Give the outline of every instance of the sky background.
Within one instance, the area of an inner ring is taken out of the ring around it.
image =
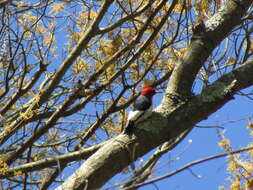
[[[186,138],[175,148],[169,153],[163,156],[158,165],[155,177],[175,170],[191,162],[205,157],[226,152],[218,146],[219,138],[217,130],[223,131],[222,129],[214,128],[194,128]],[[142,190],[153,190],[158,188],[161,189],[179,190],[196,189],[203,189],[208,190],[217,189],[221,185],[231,185],[226,179],[230,176],[227,171],[227,159],[224,157],[200,164],[191,168],[192,174],[188,169],[171,177],[156,183],[153,185],[147,185],[139,189]],[[224,133],[225,137],[230,139],[231,145],[234,150],[247,146],[252,140],[249,134],[249,131],[246,127],[248,123],[247,117],[252,115],[252,110],[253,102],[246,98],[239,96],[235,96],[235,99],[231,101],[219,110],[213,114],[206,120],[199,123],[199,126],[224,126]],[[247,91],[253,90],[253,88],[248,88]],[[169,162],[174,159],[176,161]],[[199,178],[196,176],[202,176]]]
[[[186,138],[175,148],[170,152],[164,155],[159,161],[154,171],[154,177],[160,176],[175,170],[193,161],[217,154],[226,152],[218,146],[219,139],[217,130],[219,128],[194,128]],[[227,160],[224,156],[224,158],[217,159],[200,164],[191,168],[191,173],[188,169],[182,172],[164,180],[158,182],[153,185],[148,185],[139,189],[144,190],[162,189],[177,190],[201,189],[210,190],[217,189],[221,185],[228,185],[230,184],[226,179],[229,175],[226,170],[227,166]],[[248,123],[247,117],[253,115],[252,111],[253,103],[251,100],[241,96],[235,96],[235,99],[228,103],[219,110],[213,114],[206,120],[199,123],[200,126],[220,126],[224,127],[225,135],[230,141],[234,150],[247,146],[251,141],[252,139],[249,134],[249,130],[246,127]],[[57,23],[63,28],[56,35],[57,42],[59,47],[55,53],[59,55],[59,59],[53,59],[53,64],[48,67],[48,72],[54,72],[62,62],[66,55],[67,37],[64,24],[65,20],[62,20],[62,23]],[[120,175],[122,174],[116,176],[105,185],[103,189],[109,187],[115,183],[120,181],[124,181],[128,179],[126,175]],[[66,168],[63,173],[63,177],[69,176],[83,162],[78,162],[74,168]],[[155,106],[159,106],[163,94],[159,94],[154,97]],[[101,110],[96,110],[88,104],[85,109],[93,113]],[[186,46],[186,39],[184,43],[180,43],[179,46]],[[143,159],[148,158],[152,153],[148,153]],[[196,93],[201,90],[196,85]],[[246,90],[249,91],[253,91],[253,87]],[[55,184],[49,188],[54,190]],[[71,71],[65,75],[72,75]],[[101,139],[106,137],[100,136]]]
[[[225,153],[224,149],[218,146],[220,140],[219,136],[219,132],[224,132],[225,137],[229,139],[233,150],[236,150],[247,146],[252,140],[249,129],[246,128],[250,117],[253,115],[252,110],[253,102],[245,97],[236,95],[234,100],[231,101],[224,106],[219,110],[213,114],[206,120],[199,123],[198,126],[215,126],[224,127],[224,129],[214,127],[212,128],[201,128],[195,127],[185,139],[170,152],[164,155],[159,161],[154,170],[154,177],[158,177],[167,173],[169,173],[191,162],[207,157],[218,154]],[[203,189],[208,190],[219,189],[219,186],[226,185],[228,188],[231,183],[228,180],[230,175],[227,171],[227,161],[226,156],[222,158],[216,159],[199,164],[191,167],[191,170],[185,170],[171,177],[152,184],[141,187],[140,190],[151,190],[162,189],[176,190]],[[105,185],[103,189],[111,188],[116,182],[128,180],[127,175],[117,175]],[[154,96],[155,103],[156,107],[161,102],[162,95]],[[249,92],[253,90],[253,88],[249,88],[242,92]],[[151,152],[143,157],[144,160],[150,156]],[[138,160],[135,165],[138,166]]]
[[[164,155],[160,160],[155,168],[154,177],[160,176],[175,170],[193,161],[217,154],[224,153],[224,149],[220,148],[218,144],[220,140],[218,136],[217,130],[223,131],[222,129],[214,128],[194,128],[186,138],[175,148],[170,152]],[[191,168],[192,174],[188,169],[164,180],[140,188],[142,190],[149,190],[162,189],[177,190],[202,189],[209,190],[218,189],[219,186],[224,185],[231,185],[226,179],[230,176],[227,171],[227,160],[224,156],[224,158],[217,159],[200,164]],[[246,127],[248,123],[247,117],[253,115],[252,110],[253,102],[246,98],[236,95],[234,100],[232,100],[212,115],[206,120],[199,123],[200,126],[220,126],[224,127],[225,136],[229,139],[234,150],[248,145],[252,139],[249,134],[249,130]],[[110,180],[103,188],[104,189],[111,187],[118,182],[128,180],[127,175],[123,175],[119,174]],[[162,94],[154,96],[154,107],[159,105],[162,98]],[[65,177],[70,175],[76,169],[72,167],[72,172],[68,168],[63,175]],[[56,36],[56,38],[64,38],[63,32],[61,35]],[[144,160],[150,156],[152,152],[144,156]],[[53,71],[56,69],[55,65],[49,69]],[[197,94],[200,90],[197,86],[195,90]],[[250,88],[245,91],[252,91],[253,88]],[[59,58],[57,61],[62,62]],[[87,109],[89,105],[85,108]]]

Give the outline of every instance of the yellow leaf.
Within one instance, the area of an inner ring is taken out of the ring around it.
[[[54,28],[56,24],[56,22],[55,21],[51,21],[50,23],[49,21],[48,27],[50,28]]]
[[[30,38],[32,34],[32,32],[30,31],[26,31],[24,34],[25,39],[26,38]]]
[[[88,13],[87,12],[84,12],[80,13],[80,14],[79,18],[83,19],[87,19],[88,17]]]
[[[185,13],[186,10],[190,10],[192,6],[192,4],[191,0],[179,0],[174,9],[173,12],[176,13],[180,14],[181,13]]]
[[[93,19],[97,16],[97,13],[96,12],[91,10],[90,13],[90,18]]]
[[[15,4],[17,4],[17,7],[23,7],[27,4],[23,1],[19,1]]]
[[[55,41],[55,37],[53,35],[49,35],[51,36],[44,38],[43,42],[47,45],[49,45],[53,42]]]
[[[54,46],[50,48],[51,53],[52,52],[55,52],[57,50],[57,46]]]
[[[176,61],[172,59],[170,59],[167,61],[167,65],[169,69],[169,70],[173,70],[174,66],[175,68],[175,63]]]
[[[81,37],[81,33],[77,32],[74,32],[69,35],[72,41],[74,42],[78,42]]]
[[[234,64],[236,63],[236,60],[234,58],[230,57],[229,56],[228,61],[229,63]]]
[[[57,3],[59,4],[54,4],[54,6],[52,8],[52,13],[56,14],[60,11],[64,9],[64,4],[62,3]]]
[[[80,14],[80,18],[83,19],[94,19],[97,15],[97,13],[95,11],[91,10],[89,11],[85,11],[81,13]]]
[[[37,26],[35,29],[35,31],[41,33],[41,34],[45,34],[48,33],[47,29],[46,28],[41,26]]]
[[[239,168],[238,164],[234,161],[230,161],[232,162],[229,162],[227,170],[231,173],[235,173]]]
[[[186,50],[186,48],[182,48],[178,50],[174,49],[171,49],[171,53],[176,57],[174,58],[181,58],[184,54]]]
[[[18,24],[21,25],[25,25],[25,23],[29,23],[33,22],[37,20],[37,17],[32,15],[32,13],[30,12],[29,12],[22,14],[18,19]]]
[[[241,189],[240,186],[240,181],[236,179],[237,180],[234,180],[230,186],[230,189],[233,190],[240,190]]]
[[[32,14],[24,14],[23,17],[27,22],[32,22],[36,20],[38,18],[35,16],[30,15]]]
[[[248,125],[246,127],[249,129],[253,130],[253,122],[251,121],[249,121]]]
[[[88,70],[89,66],[85,60],[79,57],[77,60],[77,61],[73,68],[73,75],[75,75],[79,73],[79,72],[83,72],[84,73],[88,72]]]
[[[230,141],[227,139],[222,139],[218,144],[220,147],[225,148],[231,147],[230,146]]]
[[[115,52],[119,50],[122,44],[121,38],[120,36],[116,36],[112,39],[102,39],[100,45],[99,49],[101,54],[107,57],[109,57],[115,53]]]
[[[14,171],[14,176],[17,177],[22,177],[23,174],[22,171]]]

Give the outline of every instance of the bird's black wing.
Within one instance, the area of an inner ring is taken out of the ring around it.
[[[123,132],[123,134],[126,134],[131,135],[133,133],[134,125],[134,121],[128,121],[128,122]]]
[[[133,109],[134,111],[137,110],[144,111],[150,108],[151,104],[152,104],[152,100],[148,98],[145,96],[140,95],[140,97],[139,95],[133,105]]]

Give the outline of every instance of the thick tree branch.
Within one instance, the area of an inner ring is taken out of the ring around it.
[[[195,78],[200,69],[203,65],[206,60],[214,49],[225,37],[229,35],[233,28],[242,22],[242,18],[248,8],[252,4],[252,0],[245,1],[243,0],[230,0],[221,7],[220,10],[204,23],[200,23],[193,28],[193,33],[191,42],[184,55],[182,59],[178,62],[169,82],[167,90],[168,96],[171,94],[177,94],[183,96],[188,96],[191,92],[192,85]],[[170,101],[170,99],[165,97],[163,101]]]
[[[178,136],[186,130],[188,130],[200,121],[204,119],[217,110],[230,100],[236,92],[253,84],[253,63],[252,61],[245,64],[219,79],[211,85],[207,87],[203,93],[194,97],[187,102],[181,104],[170,112],[167,112],[163,105],[159,106],[153,113],[151,117],[144,122],[138,125],[139,130],[136,130],[135,134],[132,138],[126,135],[120,135],[116,137],[111,141],[105,145],[94,154],[68,179],[57,190],[66,189],[82,189],[88,184],[89,189],[98,188],[102,185],[114,175],[119,172],[131,162],[156,147],[169,140]]]
[[[177,67],[173,74],[173,78],[170,80],[169,85],[165,99],[149,119],[139,125],[142,130],[136,131],[136,136],[130,138],[126,135],[120,135],[112,141],[99,150],[93,155],[70,177],[62,185],[58,187],[59,190],[64,189],[82,189],[87,186],[90,188],[98,188],[113,176],[127,166],[131,161],[143,155],[157,146],[181,134],[183,131],[188,130],[200,121],[204,119],[228,102],[236,92],[253,84],[253,66],[252,61],[245,64],[219,79],[211,85],[200,95],[194,97],[189,101],[180,103],[176,106],[170,107],[171,104],[167,101],[169,93],[174,92],[179,92],[182,94],[187,94],[196,75],[202,64],[214,48],[228,33],[233,28],[238,24],[245,11],[242,7],[235,3],[229,2],[230,3],[227,9],[221,11],[224,18],[221,23],[208,32],[204,39],[194,39],[181,63]],[[202,42],[207,45],[207,51],[203,52]],[[206,43],[210,38],[214,40],[211,45]],[[240,3],[245,3],[245,7],[249,7],[250,3],[244,1]],[[215,39],[212,38],[211,34],[215,35]],[[220,31],[225,26],[224,32]],[[182,90],[186,87],[188,90]],[[112,168],[112,162],[115,167]]]
[[[204,24],[197,26],[194,30],[192,41],[186,53],[183,58],[177,66],[170,79],[167,91],[162,103],[153,113],[151,117],[144,122],[139,124],[136,128],[135,134],[131,137],[124,135],[119,135],[101,148],[94,154],[71,176],[60,186],[56,189],[60,190],[65,189],[75,190],[84,188],[93,189],[99,188],[113,176],[118,173],[130,163],[139,157],[165,142],[182,134],[185,130],[189,130],[199,122],[206,118],[232,99],[236,92],[253,84],[253,66],[252,61],[244,64],[230,73],[225,75],[209,86],[205,90],[202,94],[193,97],[185,101],[174,103],[169,94],[189,95],[191,87],[196,75],[203,64],[212,51],[229,33],[236,25],[240,24],[241,19],[252,2],[252,1],[241,1],[237,3],[234,1],[229,1],[217,14]]]

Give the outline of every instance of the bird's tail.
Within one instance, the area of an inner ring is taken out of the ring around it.
[[[133,133],[134,125],[134,121],[128,121],[128,122],[123,132],[123,134],[126,134],[131,135]]]

